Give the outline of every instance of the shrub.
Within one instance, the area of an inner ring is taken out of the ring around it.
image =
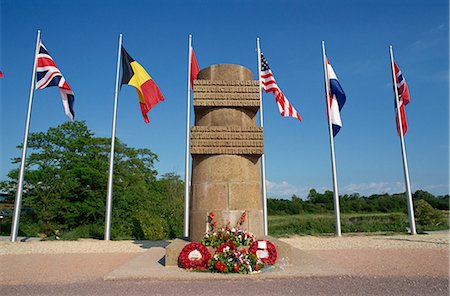
[[[416,202],[415,207],[415,219],[418,224],[424,226],[437,226],[443,223],[443,219],[444,219],[442,212],[438,210],[433,208],[427,201],[423,200],[420,200]]]

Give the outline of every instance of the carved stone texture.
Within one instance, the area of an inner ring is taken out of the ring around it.
[[[234,86],[238,85],[243,86],[259,86],[259,81],[257,80],[194,80],[194,86],[201,85],[218,85],[225,86],[227,85]],[[202,73],[202,79],[207,79],[205,74],[206,73]],[[219,65],[211,66],[212,67],[216,67],[217,70],[218,66]],[[222,63],[221,67],[224,66]],[[235,66],[237,65],[232,65]]]
[[[231,81],[221,80],[213,81],[215,84],[202,84],[202,80],[196,80],[194,84],[194,97],[193,102],[194,108],[198,109],[201,107],[243,107],[246,109],[251,111],[256,114],[260,104],[260,98],[259,81]],[[232,113],[235,110],[230,109]],[[238,114],[234,116],[240,116]],[[255,116],[249,116],[252,118]]]
[[[246,128],[230,127],[194,127],[191,130],[191,154],[245,154],[262,155],[264,151],[263,134],[263,129],[259,127]]]
[[[195,125],[191,130],[192,175],[191,184],[190,225],[189,233],[191,241],[200,241],[208,229],[208,214],[213,211],[219,227],[224,227],[228,222],[233,227],[246,210],[248,219],[242,227],[252,232],[259,236],[263,235],[263,221],[260,164],[259,159],[264,150],[264,143],[263,128],[256,126],[256,114],[260,105],[259,82],[252,80],[252,72],[246,68],[238,65],[212,65],[199,72],[198,79],[194,83],[194,99]]]

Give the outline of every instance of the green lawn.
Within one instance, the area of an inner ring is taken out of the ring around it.
[[[328,214],[306,214],[296,215],[268,216],[268,222],[269,234],[277,237],[293,235],[320,235],[333,234],[335,231],[334,216],[333,212]],[[377,232],[388,233],[406,233],[409,225],[407,215],[403,213],[354,213],[350,214],[341,214],[341,228],[343,233]],[[450,229],[448,221],[449,213],[445,212],[446,219],[442,224],[436,225],[416,225],[417,231],[420,232],[424,231]]]

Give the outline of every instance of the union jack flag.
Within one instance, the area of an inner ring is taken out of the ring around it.
[[[65,113],[72,122],[75,116],[73,107],[74,105],[74,94],[53,60],[49,53],[41,41],[39,51],[37,58],[37,62],[36,73],[37,76],[36,89],[43,89],[47,87],[57,86],[59,88]]]
[[[394,66],[396,78],[397,87],[401,120],[402,125],[403,135],[405,135],[408,129],[408,126],[406,116],[405,107],[410,101],[410,99],[408,87],[401,71],[395,62],[394,61]],[[396,112],[396,121],[398,134],[400,135],[399,120]]]
[[[300,121],[302,120],[299,114],[285,96],[277,84],[270,68],[267,61],[261,52],[261,75],[260,80],[261,78],[262,87],[266,93],[271,92],[274,94],[276,102],[278,106],[280,114],[285,117],[292,117],[296,118]]]

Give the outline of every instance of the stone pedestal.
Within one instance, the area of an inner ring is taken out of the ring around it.
[[[260,106],[259,89],[259,82],[252,79],[252,72],[244,66],[225,64],[211,66],[201,70],[194,84],[194,97],[195,125],[191,130],[191,139],[192,169],[189,237],[191,241],[200,241],[209,228],[208,221],[209,212],[214,212],[218,227],[224,227],[228,222],[232,228],[246,210],[247,218],[242,228],[251,231],[258,237],[264,236],[260,162],[260,158],[263,153],[263,129],[256,126],[256,114]]]

